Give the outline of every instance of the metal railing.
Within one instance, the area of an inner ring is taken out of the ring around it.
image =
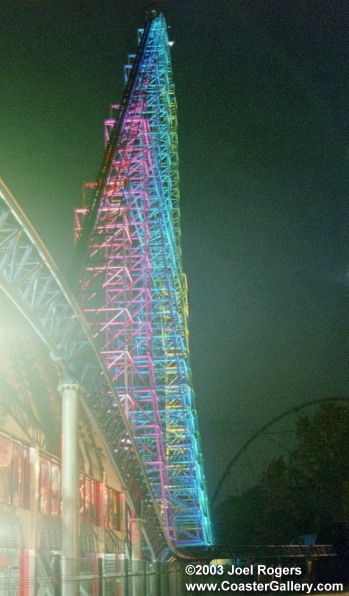
[[[170,562],[134,561],[126,559],[118,559],[115,554],[89,555],[76,561],[80,572],[77,576],[64,577],[62,573],[62,560],[61,555],[44,551],[36,554],[31,551],[23,551],[0,554],[0,596],[61,596],[63,585],[79,584],[80,596],[184,596],[181,564],[177,562]]]
[[[65,565],[60,552],[20,549],[0,550],[0,596],[64,596],[80,594],[80,596],[186,596],[188,592],[185,586],[192,579],[185,572],[189,560],[198,568],[203,569],[203,573],[194,578],[196,584],[221,581],[224,576],[211,574],[209,562],[215,560],[213,551],[210,556],[193,556],[183,560],[174,560],[170,562],[161,562],[145,560],[135,561],[122,557],[124,555],[87,553],[85,557],[74,560],[77,565]],[[254,547],[254,555],[259,551],[260,558],[254,559],[272,566],[290,567],[296,565],[302,569],[302,575],[316,577],[340,568],[332,565],[337,557],[330,545],[316,545],[307,549],[299,545],[273,545],[275,546]],[[220,551],[222,555],[226,554],[226,562],[233,563],[238,567],[246,566],[246,562],[233,555],[228,547],[229,553],[223,551],[221,546]],[[64,569],[70,570],[71,576],[64,576]],[[329,568],[318,567],[324,561]],[[230,568],[224,568],[224,574]],[[241,555],[245,548],[241,547]],[[75,569],[74,576],[71,570]],[[193,569],[193,564],[188,565]]]

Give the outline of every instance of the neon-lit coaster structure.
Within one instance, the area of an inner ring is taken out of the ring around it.
[[[89,206],[77,210],[75,215],[76,249],[81,270],[81,299],[90,330],[98,345],[128,418],[157,502],[161,510],[168,537],[173,545],[210,544],[212,539],[208,504],[189,359],[187,319],[188,315],[186,279],[182,269],[180,238],[176,103],[166,23],[163,16],[152,14],[144,29],[139,31],[139,43],[136,55],[130,55],[125,71],[125,93],[120,106],[112,106],[111,118],[105,122],[106,151]],[[112,406],[108,411],[108,420],[101,420],[102,428],[114,426],[114,412]]]

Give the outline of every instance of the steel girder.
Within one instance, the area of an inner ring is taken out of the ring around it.
[[[146,474],[128,421],[105,366],[88,329],[85,318],[70,291],[60,276],[58,269],[38,236],[3,182],[0,179],[0,287],[26,319],[47,347],[53,359],[60,365],[63,378],[79,382],[85,390],[82,404],[89,416],[93,417],[101,429],[100,433],[129,495],[137,515],[145,520],[145,528],[151,548],[159,559],[168,548],[165,529]]]

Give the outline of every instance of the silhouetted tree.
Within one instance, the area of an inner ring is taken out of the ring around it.
[[[318,531],[323,525],[336,520],[349,518],[349,409],[334,402],[326,402],[315,413],[313,417],[303,417],[299,419],[297,426],[297,443],[289,458],[289,475],[294,489],[301,497],[302,503],[308,507],[312,517],[313,530]]]
[[[296,423],[296,444],[287,457],[273,460],[261,478],[258,486],[251,488],[241,495],[228,498],[219,506],[216,515],[217,539],[221,542],[234,544],[263,543],[285,544],[295,540],[301,534],[316,533],[327,524],[336,521],[349,522],[349,412],[348,408],[335,402],[324,402],[313,415],[302,416]]]

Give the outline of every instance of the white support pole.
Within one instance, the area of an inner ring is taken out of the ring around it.
[[[80,522],[79,518],[80,500],[79,473],[79,383],[63,383],[57,388],[62,398],[62,521],[62,596],[79,596],[79,564],[80,548],[79,544],[80,534]]]

